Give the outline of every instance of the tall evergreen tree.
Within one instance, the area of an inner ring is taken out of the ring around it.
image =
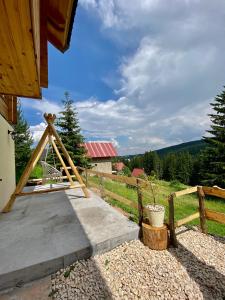
[[[143,166],[146,173],[147,174],[149,175],[154,174],[157,178],[161,178],[162,174],[162,166],[161,161],[156,151],[150,151],[145,153],[143,157]]]
[[[210,133],[210,137],[203,137],[206,142],[208,146],[202,153],[202,167],[201,171],[202,183],[212,186],[213,185],[217,185],[224,188],[225,186],[225,90],[221,94],[216,96],[213,103],[210,103],[215,113],[209,114],[212,123],[211,125],[211,129],[206,132]]]
[[[163,159],[163,178],[166,180],[171,181],[176,179],[176,174],[177,162],[177,158],[175,154],[173,153],[168,153]]]
[[[143,160],[142,156],[137,155],[137,156],[132,157],[130,161],[128,166],[130,170],[133,170],[135,168],[143,168]]]
[[[193,162],[192,157],[189,152],[185,151],[184,151],[177,153],[177,157],[176,174],[176,179],[185,184],[189,184],[190,182],[191,177],[193,169]]]
[[[31,155],[32,151],[31,147],[33,142],[28,123],[27,122],[24,118],[23,115],[20,102],[18,102],[17,109],[17,123],[14,127],[15,135],[15,155],[16,175],[16,181],[18,182],[19,179],[22,174]]]
[[[56,123],[59,134],[61,138],[75,165],[82,166],[84,167],[88,165],[88,160],[86,156],[86,151],[83,145],[84,141],[79,124],[77,113],[74,106],[74,101],[70,97],[68,92],[65,92],[65,98],[62,102],[64,107],[63,111],[61,111]]]

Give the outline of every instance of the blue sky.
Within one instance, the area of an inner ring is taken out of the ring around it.
[[[62,109],[61,100],[67,90],[75,102],[83,134],[87,140],[111,140],[117,147],[119,154],[125,154],[142,153],[147,150],[154,149],[201,138],[209,126],[209,119],[207,115],[210,111],[209,103],[216,94],[220,92],[225,82],[225,62],[224,58],[225,48],[225,3],[219,0],[213,1],[188,0],[184,1],[171,0],[169,5],[163,0],[132,0],[128,2],[124,0],[80,0],[78,6],[69,50],[63,54],[49,44],[49,88],[42,90],[43,100],[34,100],[22,99],[22,106],[25,117],[28,121],[35,141],[39,139],[45,126],[42,116],[44,112],[58,113]]]

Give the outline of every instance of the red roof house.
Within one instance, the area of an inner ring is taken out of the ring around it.
[[[91,158],[91,161],[92,169],[96,171],[107,173],[112,173],[112,164],[111,160],[112,158],[117,156],[118,155],[116,150],[111,142],[108,142],[97,141],[93,142],[88,142],[84,143],[84,146],[87,151],[87,156]]]
[[[144,169],[138,168],[134,168],[132,172],[131,176],[136,177],[141,176],[139,175],[145,174]]]
[[[122,162],[118,162],[113,165],[115,171],[116,170],[118,172],[122,171],[125,166],[126,165]]]
[[[84,146],[87,151],[87,155],[91,158],[101,158],[110,157],[114,157],[118,155],[116,150],[111,142],[88,142],[84,143]]]

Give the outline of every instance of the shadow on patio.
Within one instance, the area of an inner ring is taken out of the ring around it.
[[[98,196],[91,192],[91,198],[87,199],[83,198],[81,190],[71,190],[67,192],[55,192],[31,196],[27,196],[18,198],[12,211],[8,214],[0,215],[0,285],[1,289],[18,285],[49,275],[71,264],[78,259],[85,259],[96,253],[100,253],[109,250],[125,241],[128,241],[137,237],[138,233],[138,227],[129,221],[104,202]],[[92,262],[92,266],[91,282],[96,281],[97,286],[102,286],[98,289],[100,299],[104,293],[110,300],[110,293],[107,285],[96,265]]]

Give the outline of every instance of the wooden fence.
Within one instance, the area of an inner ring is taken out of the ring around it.
[[[150,186],[149,182],[139,178],[123,176],[105,173],[88,169],[77,167],[78,169],[82,171],[85,178],[85,182],[87,187],[90,186],[100,189],[101,195],[104,199],[105,196],[109,196],[109,197],[118,201],[130,207],[134,208],[138,210],[138,222],[140,226],[141,226],[143,219],[144,210],[143,203],[143,199],[142,188],[146,188]],[[137,203],[134,202],[124,197],[106,189],[103,186],[103,178],[107,178],[121,183],[124,183],[135,188],[137,192]],[[99,179],[99,185],[88,180],[88,174],[97,176]]]
[[[176,192],[172,194],[168,197],[169,209],[169,220],[170,240],[171,244],[176,247],[178,245],[175,232],[175,228],[176,228],[198,218],[200,219],[200,223],[201,231],[206,234],[207,230],[206,220],[210,220],[218,222],[225,225],[225,213],[218,212],[211,210],[205,208],[205,196],[208,195],[217,197],[225,199],[225,190],[218,187],[195,186],[181,191]],[[174,217],[175,217],[174,204],[174,199],[184,195],[190,194],[193,193],[197,193],[198,199],[198,211],[193,214],[186,217],[175,222]]]
[[[194,220],[200,218],[200,225],[202,233],[207,233],[207,229],[206,220],[210,220],[225,224],[225,213],[218,212],[211,210],[205,208],[205,195],[215,196],[220,198],[225,199],[225,189],[214,187],[197,186],[175,192],[169,195],[168,199],[169,213],[168,223],[167,223],[170,233],[170,242],[173,246],[177,247],[177,241],[175,231],[176,228]],[[101,195],[103,197],[108,196],[130,207],[137,209],[138,211],[139,226],[141,227],[145,212],[143,204],[143,194],[142,189],[152,186],[150,182],[138,178],[132,177],[120,176],[96,171],[79,167],[77,168],[82,171],[85,178],[86,186],[92,186],[100,189]],[[175,216],[174,201],[175,199],[185,195],[191,194],[196,192],[198,200],[198,209],[195,213],[188,216],[175,222]],[[104,188],[103,183],[103,178],[107,178],[118,182],[127,184],[135,188],[137,192],[137,203]],[[88,180],[88,175],[96,175],[99,179],[99,184],[94,183]]]

